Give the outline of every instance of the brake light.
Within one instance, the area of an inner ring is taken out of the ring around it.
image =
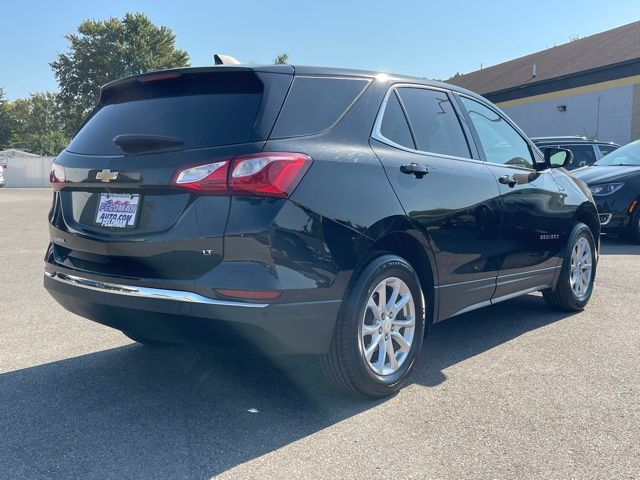
[[[55,188],[61,188],[66,181],[66,176],[64,166],[56,163],[52,162],[50,169],[50,175],[49,177],[51,185]]]
[[[290,195],[308,169],[311,163],[311,158],[304,154],[276,152],[278,153],[264,153],[234,158],[229,181],[229,187],[233,192],[260,195],[274,196],[286,198]]]
[[[225,160],[207,164],[187,167],[177,172],[171,185],[215,194],[269,196],[285,198],[291,194],[312,163],[312,159],[308,156],[300,153],[278,152],[269,152],[236,157],[229,161]]]

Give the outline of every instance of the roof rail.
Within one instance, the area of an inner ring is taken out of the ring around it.
[[[567,135],[565,136],[549,136],[531,137],[531,140],[537,141],[556,140],[582,140],[586,141],[589,140],[586,136],[578,135]]]

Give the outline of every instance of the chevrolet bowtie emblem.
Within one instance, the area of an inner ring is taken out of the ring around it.
[[[96,173],[96,180],[100,180],[103,182],[107,183],[113,180],[116,180],[119,174],[119,172],[112,172],[108,169],[105,169],[101,171]]]

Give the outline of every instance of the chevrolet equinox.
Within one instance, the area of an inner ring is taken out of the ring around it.
[[[52,163],[50,179],[54,188],[44,282],[49,293],[69,311],[118,330],[139,343],[205,342],[243,345],[271,352],[318,356],[328,377],[340,388],[367,396],[386,396],[405,385],[431,323],[538,290],[550,306],[571,312],[584,308],[592,293],[597,262],[600,225],[591,194],[585,184],[560,167],[571,161],[571,153],[555,147],[541,152],[498,108],[474,93],[444,83],[372,72],[282,65],[278,66],[220,66],[159,71],[116,80],[102,87],[99,102],[65,150]]]

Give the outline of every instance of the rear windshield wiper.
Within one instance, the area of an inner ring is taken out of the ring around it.
[[[185,144],[182,139],[175,137],[161,135],[141,134],[122,134],[113,138],[113,142],[120,147],[120,149],[127,153],[137,153],[147,151],[170,148]]]

